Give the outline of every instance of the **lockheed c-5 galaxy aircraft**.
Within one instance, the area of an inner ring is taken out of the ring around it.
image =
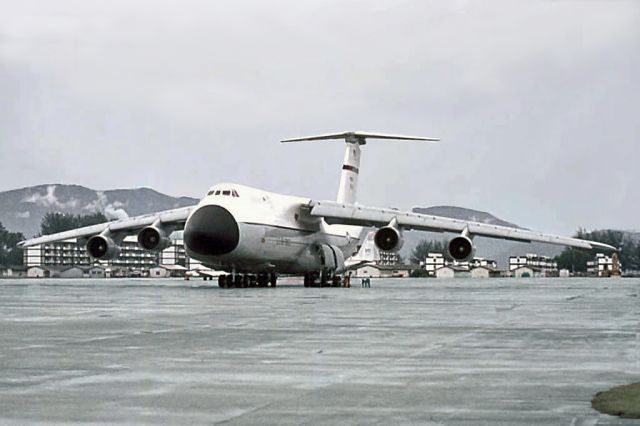
[[[616,250],[611,246],[597,242],[551,235],[519,229],[384,208],[368,207],[357,204],[356,199],[361,149],[368,139],[438,141],[430,138],[362,132],[345,132],[282,140],[288,142],[344,139],[347,143],[336,201],[323,201],[274,193],[232,183],[223,183],[212,186],[197,205],[109,222],[36,238],[21,242],[20,248],[74,238],[86,245],[86,250],[92,258],[106,260],[119,256],[119,245],[126,236],[137,234],[139,246],[152,251],[160,251],[172,244],[168,235],[177,230],[184,230],[184,242],[187,254],[208,266],[229,273],[219,276],[220,287],[275,286],[278,274],[304,274],[304,286],[327,285],[339,286],[349,264],[346,260],[355,253],[364,227],[377,227],[373,241],[380,250],[397,252],[403,245],[403,229],[459,233],[448,242],[448,257],[464,262],[474,256],[473,236],[479,236],[528,242],[541,242],[587,249]]]

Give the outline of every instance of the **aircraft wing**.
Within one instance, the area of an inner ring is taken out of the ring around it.
[[[328,201],[310,201],[309,206],[309,215],[324,218],[327,223],[334,224],[381,227],[388,225],[394,218],[400,228],[437,232],[445,232],[462,233],[467,228],[470,235],[524,242],[540,242],[586,249],[602,249],[615,252],[616,248],[609,245],[597,242],[547,234],[521,229],[468,221],[445,217],[428,215],[391,209],[344,204]]]
[[[108,229],[111,233],[131,234],[145,227],[154,224],[158,219],[161,224],[179,228],[183,226],[191,211],[195,206],[186,207],[133,217],[80,228],[30,239],[18,243],[18,247],[22,248],[37,245],[65,240],[75,238],[81,239],[97,235]]]

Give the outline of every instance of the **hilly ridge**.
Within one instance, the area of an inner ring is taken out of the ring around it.
[[[158,192],[150,188],[120,189],[100,191],[78,185],[56,184],[46,184],[0,192],[0,220],[7,229],[21,232],[27,237],[33,236],[39,232],[41,220],[46,213],[52,211],[75,214],[85,214],[101,211],[110,219],[116,219],[196,204],[199,200],[188,197],[172,197]]]
[[[509,255],[524,255],[530,253],[552,257],[562,253],[563,247],[549,244],[516,242],[480,237],[475,237],[474,241],[476,248],[476,256],[496,260],[500,268],[507,268]],[[473,209],[451,206],[433,206],[431,207],[416,207],[411,210],[416,213],[448,217],[464,220],[496,225],[523,229],[522,227],[499,218],[489,213]],[[405,259],[409,259],[413,248],[423,239],[440,241],[450,239],[454,234],[446,233],[410,231],[404,233],[405,241],[401,254]]]

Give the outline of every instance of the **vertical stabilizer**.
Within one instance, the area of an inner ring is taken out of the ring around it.
[[[292,142],[322,140],[337,139],[344,139],[346,143],[346,147],[338,192],[337,201],[346,204],[355,204],[357,199],[358,178],[360,167],[360,161],[361,151],[360,146],[366,144],[366,139],[416,140],[421,141],[438,141],[438,139],[413,136],[373,133],[359,131],[355,132],[349,132],[335,133],[303,137],[283,140],[280,142]]]
[[[354,204],[356,201],[361,152],[360,145],[364,143],[363,139],[361,144],[357,137],[347,138],[346,139],[346,145],[337,198],[337,202],[348,204]]]

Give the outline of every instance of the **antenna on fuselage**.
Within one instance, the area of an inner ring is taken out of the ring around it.
[[[294,138],[282,140],[281,143],[294,142],[339,139],[344,139],[347,145],[345,153],[337,199],[338,203],[353,204],[356,202],[356,195],[360,162],[360,146],[366,144],[366,139],[412,140],[434,142],[439,141],[439,139],[414,136],[399,135],[357,131],[334,133]]]

